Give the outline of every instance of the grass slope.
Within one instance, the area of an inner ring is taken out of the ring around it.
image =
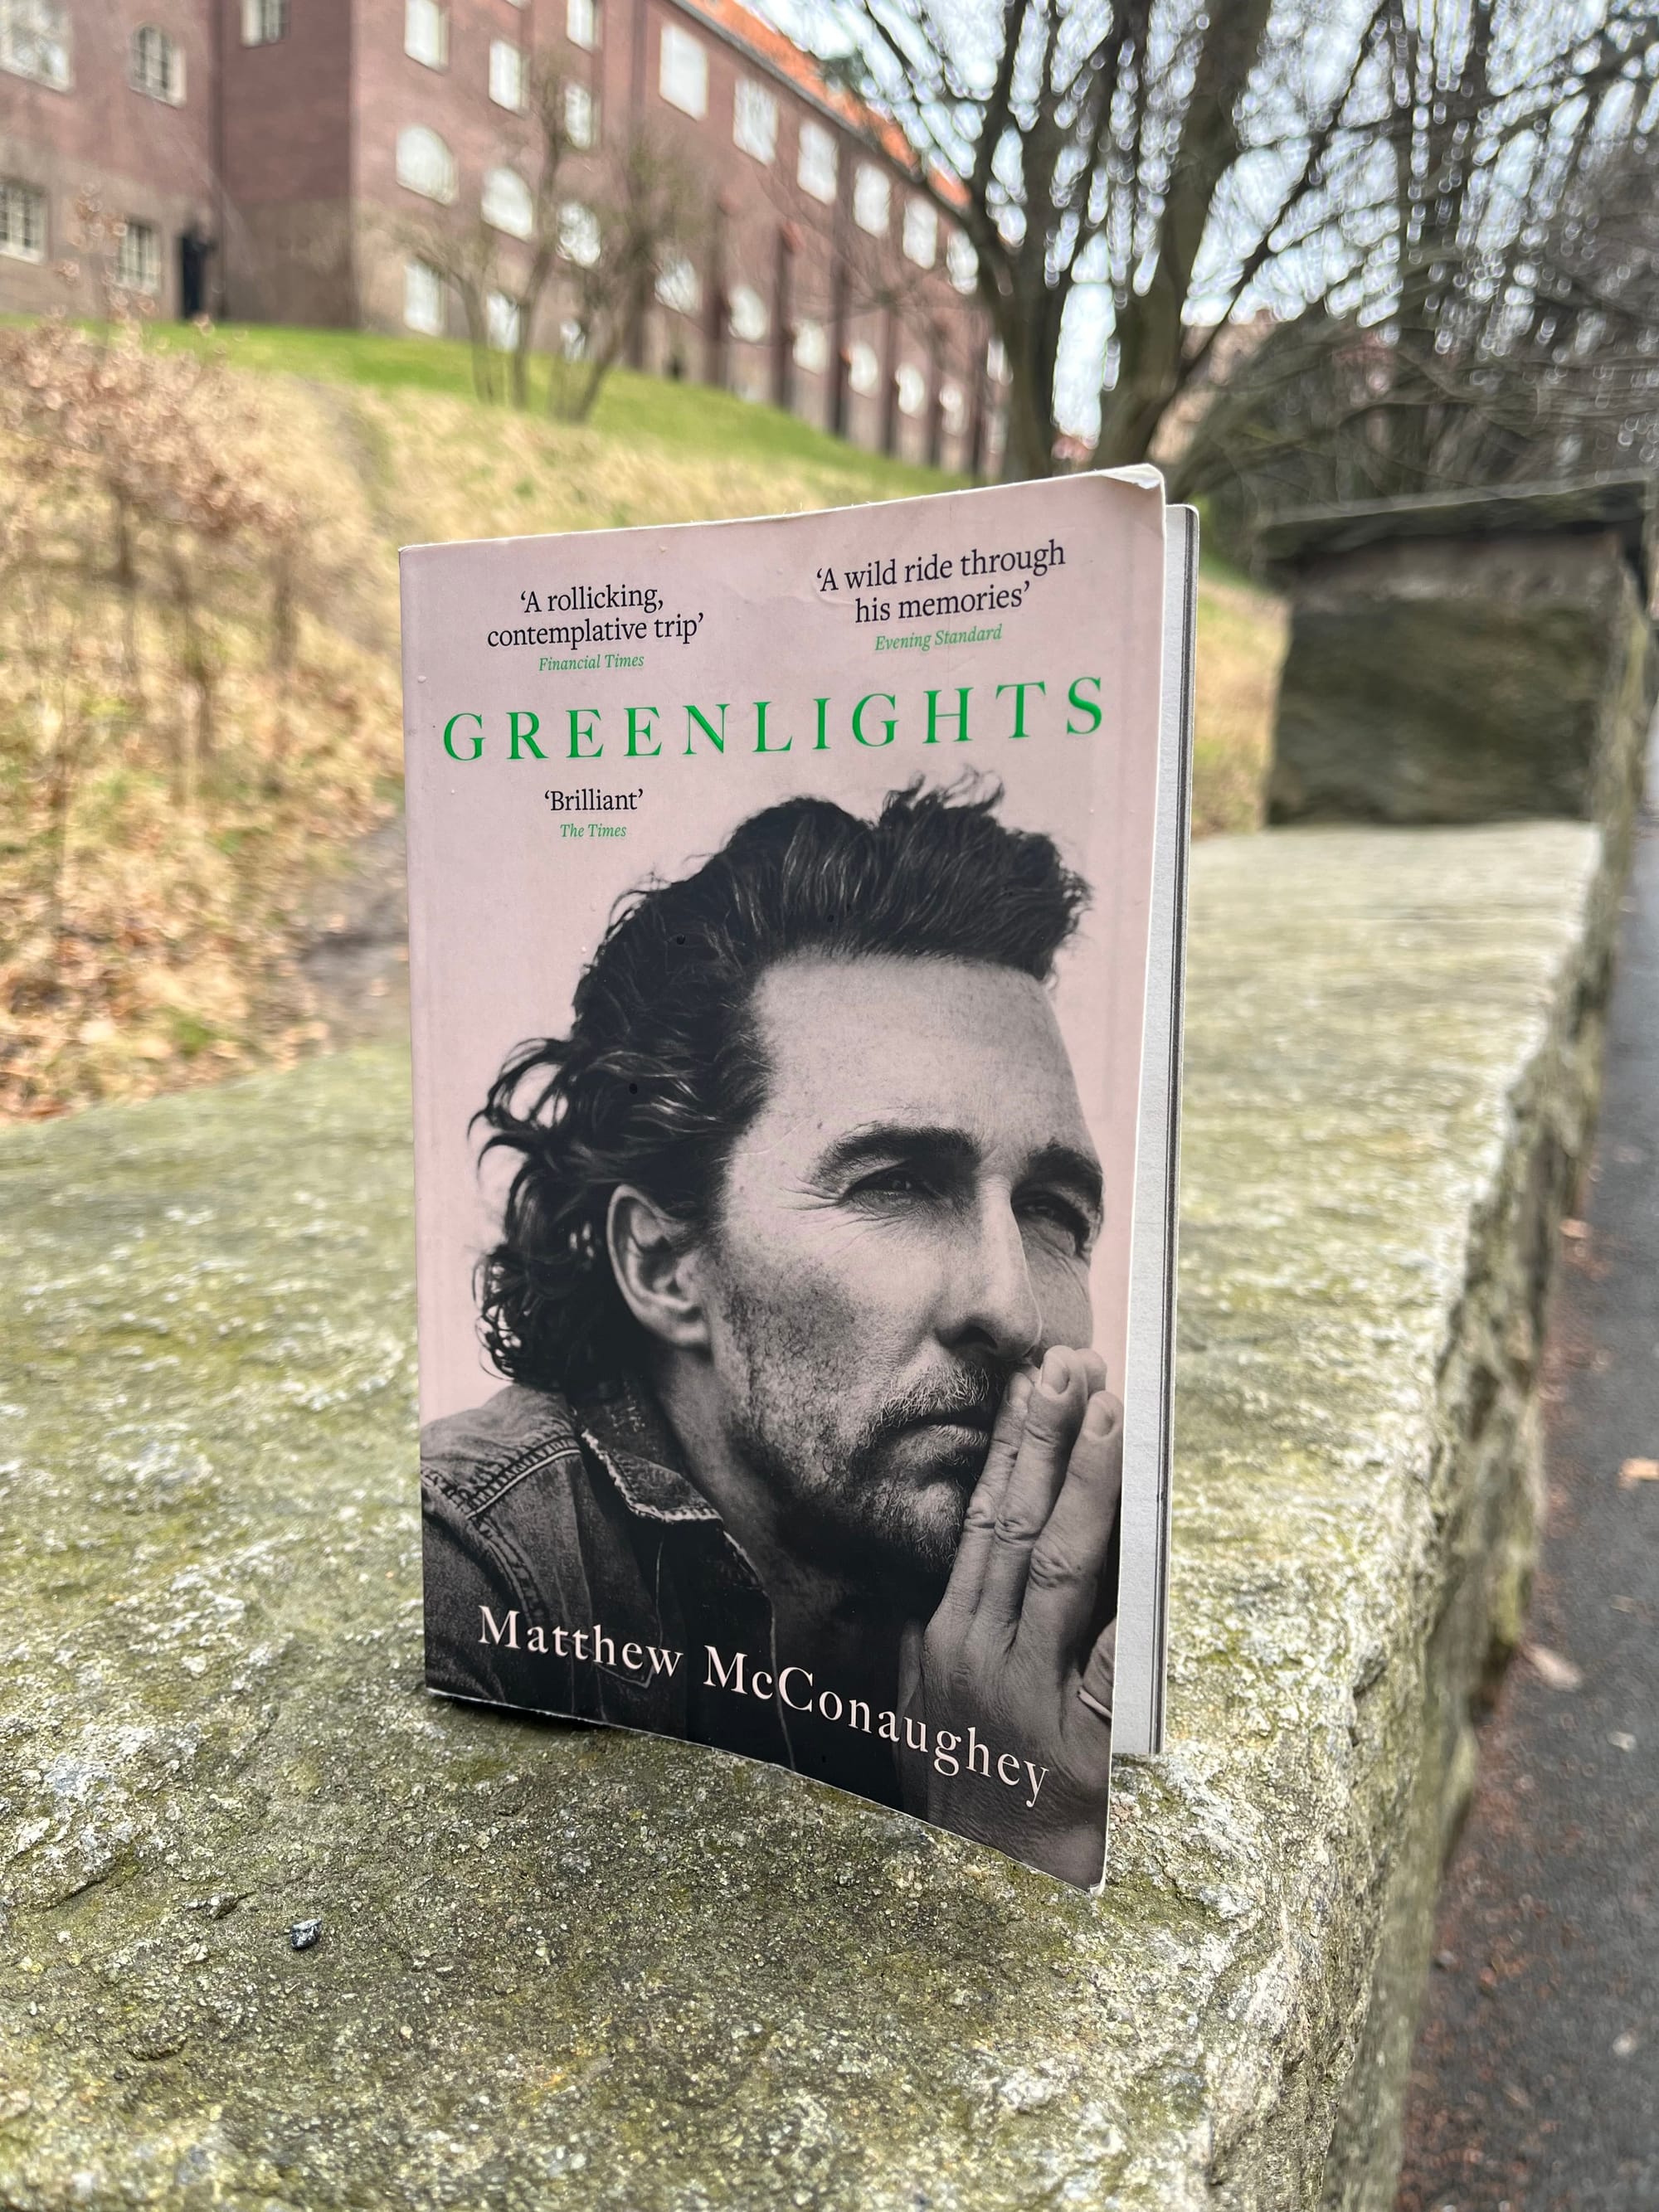
[[[947,489],[962,480],[860,451],[775,410],[705,388],[616,372],[591,422],[580,427],[477,402],[465,346],[354,332],[155,326],[154,347],[214,353],[232,364],[248,434],[305,516],[313,574],[297,666],[275,708],[267,697],[270,631],[261,605],[219,623],[227,718],[219,769],[196,805],[180,809],[137,742],[106,741],[80,784],[69,832],[71,912],[56,969],[37,988],[13,990],[5,928],[0,933],[0,1016],[9,1007],[16,1033],[0,1076],[0,1111],[49,1114],[100,1098],[133,1097],[311,1048],[319,1033],[296,957],[368,829],[397,811],[402,763],[397,700],[397,547],[405,544],[809,510]],[[1277,602],[1212,566],[1200,577],[1194,826],[1199,836],[1256,828],[1284,623]],[[9,843],[0,838],[0,901],[35,880],[37,834],[20,801]],[[87,542],[82,615],[115,635],[102,542]],[[169,617],[161,604],[143,617],[160,653]]]
[[[355,436],[385,528],[401,542],[605,527],[811,508],[949,489],[967,480],[862,451],[773,407],[747,403],[727,392],[617,369],[605,384],[591,423],[578,428],[478,404],[474,397],[470,350],[462,343],[362,332],[238,326],[204,334],[190,325],[155,325],[153,341],[173,347],[222,348],[240,368],[349,392]],[[1200,583],[1194,823],[1199,836],[1257,828],[1285,628],[1279,603],[1206,556]]]
[[[705,459],[726,458],[787,471],[804,471],[838,483],[842,504],[951,488],[969,479],[866,453],[780,410],[699,384],[678,383],[618,368],[608,376],[588,428],[605,440],[629,446],[642,441]],[[221,350],[239,368],[392,392],[442,394],[476,405],[470,349],[459,342],[341,331],[304,330],[258,325],[221,326],[204,333],[190,325],[152,325],[150,342],[176,349]],[[523,424],[544,420],[545,376],[538,361],[532,361],[532,412],[526,416],[479,407],[480,416]]]

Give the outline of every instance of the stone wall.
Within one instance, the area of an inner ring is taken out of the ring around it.
[[[1264,532],[1262,551],[1291,590],[1291,635],[1279,693],[1267,811],[1273,822],[1352,819],[1403,823],[1466,823],[1537,815],[1627,819],[1639,787],[1656,675],[1647,605],[1651,487],[1640,482],[1395,501],[1290,517]]]
[[[1468,1782],[1469,1701],[1516,1626],[1530,1552],[1538,1328],[1557,1223],[1587,1140],[1616,884],[1594,827],[1557,821],[1447,831],[1313,830],[1207,844],[1194,854],[1169,1753],[1120,1768],[1108,1889],[1096,1899],[787,1774],[668,1742],[520,1721],[428,1699],[420,1684],[405,1084],[398,1054],[366,1050],[268,1079],[0,1139],[0,1263],[11,1292],[0,1393],[0,2207],[607,2208],[607,2212],[989,2212],[1024,2206],[1386,2209],[1391,2197],[1400,2095],[1442,1845]]]

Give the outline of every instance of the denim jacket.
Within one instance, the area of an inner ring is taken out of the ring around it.
[[[674,1465],[674,1447],[658,1412],[641,1391],[577,1408],[562,1395],[509,1384],[481,1407],[432,1423],[422,1432],[427,1677],[430,1688],[453,1696],[680,1736],[789,1765],[796,1764],[781,1705],[711,1684],[708,1646],[776,1673],[771,1604],[714,1509]]]

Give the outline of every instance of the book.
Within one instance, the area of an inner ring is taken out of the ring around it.
[[[1111,1755],[1161,1747],[1166,1623],[1180,1036],[1197,532],[1146,469],[759,520],[416,547],[402,555],[426,1631],[428,1686],[441,1694],[659,1734],[778,1764],[945,1827],[1081,1887],[1103,1879]]]

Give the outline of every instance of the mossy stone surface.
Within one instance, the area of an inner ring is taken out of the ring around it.
[[[1447,832],[1304,831],[1207,845],[1194,856],[1170,1753],[1120,1770],[1109,1887],[1096,1899],[791,1776],[676,1744],[520,1720],[429,1699],[421,1680],[406,1076],[388,1048],[0,1139],[0,2203],[13,2212],[140,2206],[322,2212],[335,2207],[1001,2212],[1020,2207],[1387,2206],[1400,2084],[1443,1824],[1466,1767],[1468,1697],[1525,1586],[1533,1359],[1549,1239],[1587,1124],[1612,891],[1589,828],[1547,823]]]
[[[1609,820],[1638,785],[1653,697],[1652,643],[1641,590],[1617,532],[1367,544],[1310,560],[1293,577],[1291,635],[1279,691],[1267,808],[1274,822],[1356,820],[1401,823],[1467,823],[1536,815]]]

